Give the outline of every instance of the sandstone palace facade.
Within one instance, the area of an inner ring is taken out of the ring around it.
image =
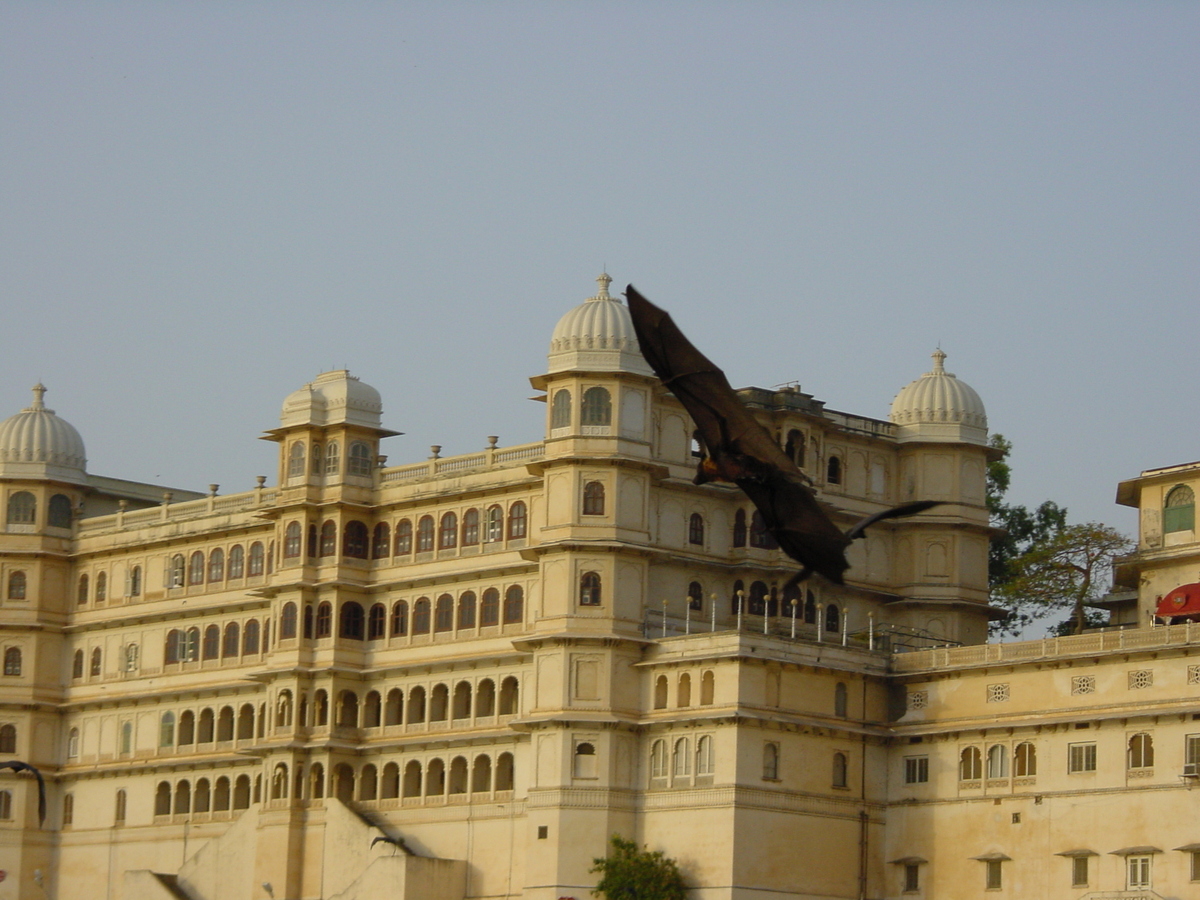
[[[187,493],[89,474],[81,435],[46,406],[39,385],[31,405],[0,424],[0,654],[0,757],[30,761],[46,776],[49,812],[39,826],[35,780],[0,771],[0,898],[139,900],[589,899],[592,863],[615,832],[676,858],[697,900],[876,898],[1186,897],[1200,894],[1200,653],[1187,588],[1200,578],[1193,514],[1200,464],[1150,471],[1120,487],[1120,501],[1141,509],[1142,544],[1119,568],[1114,629],[1073,637],[987,645],[987,423],[981,398],[934,357],[933,368],[896,394],[889,422],[835,411],[796,387],[740,393],[846,523],[911,498],[943,501],[923,515],[881,524],[853,548],[847,586],[814,580],[787,597],[779,589],[793,571],[737,488],[692,484],[695,455],[688,417],[640,359],[627,311],[602,275],[597,294],[568,312],[554,329],[546,371],[532,380],[546,400],[545,435],[530,443],[384,466],[381,396],[346,371],[326,372],[285,399],[277,428],[278,472],[242,494]]]

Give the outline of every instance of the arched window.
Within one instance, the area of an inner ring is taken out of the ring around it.
[[[36,497],[29,491],[16,491],[9,498],[7,512],[7,524],[34,525],[36,518]]]
[[[100,648],[94,648],[91,655],[90,675],[96,677],[101,675],[102,667],[102,656]]]
[[[496,696],[495,683],[490,679],[483,679],[477,686],[475,701],[475,713],[477,717],[489,717],[495,714],[495,704]]]
[[[352,520],[346,524],[344,534],[343,553],[347,558],[362,559],[368,559],[368,532],[367,527],[362,521]]]
[[[1163,520],[1164,533],[1170,533],[1194,530],[1195,518],[1195,502],[1193,489],[1185,485],[1177,485],[1167,493],[1164,505]]]
[[[597,760],[594,743],[588,742],[581,742],[575,746],[573,765],[573,777],[583,779],[593,779],[597,777]]]
[[[459,630],[471,629],[475,627],[476,613],[476,595],[471,591],[467,591],[460,596],[458,602],[458,609],[457,626]]]
[[[602,600],[600,575],[596,572],[586,572],[581,575],[579,602],[581,606],[600,606]]]
[[[209,779],[202,778],[197,781],[193,804],[193,811],[198,813],[210,811],[211,792]]]
[[[15,726],[11,724],[6,724],[0,727],[0,753],[17,753],[17,734]]]
[[[182,746],[191,745],[195,743],[196,732],[195,723],[195,716],[194,712],[190,710],[186,710],[180,715],[179,722],[177,743]]]
[[[970,746],[963,748],[960,754],[960,780],[965,781],[978,780],[982,778],[982,755],[978,747]]]
[[[1008,748],[1000,743],[990,746],[987,753],[987,778],[992,779],[1008,778]]]
[[[691,705],[691,676],[687,672],[680,675],[677,685],[677,706],[681,708],[685,708]]]
[[[434,628],[435,632],[447,632],[453,630],[453,598],[448,594],[442,594],[437,599],[435,607],[434,624]]]
[[[222,658],[239,657],[240,633],[240,628],[238,622],[231,622],[226,625],[223,638],[222,653]]]
[[[327,445],[325,456],[324,474],[327,476],[333,476],[339,474],[340,464],[340,450],[338,442],[332,441]]]
[[[406,719],[406,723],[417,723],[425,721],[426,707],[426,692],[424,686],[416,686],[409,693],[407,712]]]
[[[229,811],[231,804],[231,796],[230,779],[225,776],[221,776],[216,780],[213,795],[213,807],[214,811]]]
[[[1022,742],[1016,748],[1014,754],[1014,776],[1019,777],[1026,777],[1035,776],[1037,768],[1036,759],[1036,746],[1030,742]]]
[[[303,611],[303,615],[302,636],[306,639],[310,639],[314,637],[314,609],[312,603],[305,603]]]
[[[830,484],[840,485],[842,482],[842,466],[840,458],[836,456],[830,456],[827,465],[827,482]]]
[[[319,639],[322,638],[327,638],[332,636],[332,606],[330,602],[323,601],[317,605],[315,637]]]
[[[464,547],[469,546],[476,546],[479,542],[479,532],[480,518],[478,509],[473,508],[465,511],[462,520],[462,535],[461,542]]]
[[[495,791],[512,791],[514,786],[514,757],[510,752],[500,753],[496,763],[495,786]]]
[[[364,442],[354,442],[350,448],[348,466],[348,474],[352,476],[370,476],[372,467],[372,456],[370,447]]]
[[[99,572],[96,579],[95,598],[97,603],[102,603],[107,601],[107,572]]]
[[[186,563],[182,554],[174,554],[170,560],[168,586],[171,588],[178,588],[184,586]]]
[[[327,520],[322,525],[320,543],[320,556],[326,557],[335,555],[337,551],[337,526],[335,522],[331,520]]]
[[[372,605],[369,613],[368,620],[367,636],[368,640],[379,640],[386,637],[387,612],[383,603],[377,603]]]
[[[834,708],[835,716],[842,718],[848,717],[848,690],[846,684],[842,682],[838,682],[835,686],[834,699]]]
[[[129,595],[132,597],[139,597],[142,593],[142,570],[141,566],[133,566],[129,573]]]
[[[1146,733],[1140,733],[1130,736],[1128,743],[1128,767],[1132,769],[1141,768],[1152,768],[1154,764],[1154,752],[1152,735]]]
[[[154,814],[157,816],[170,815],[171,809],[171,789],[169,783],[164,781],[159,783],[156,789]]]
[[[591,481],[584,486],[582,515],[605,516],[605,489],[603,483],[596,481]]]
[[[264,548],[261,542],[254,542],[250,547],[248,572],[249,576],[261,576],[264,571]]]
[[[714,771],[714,765],[713,742],[711,736],[705,735],[698,738],[696,756],[696,776],[711,776]]]
[[[304,444],[298,441],[291,445],[289,453],[289,459],[288,474],[289,478],[296,478],[304,476],[305,472],[305,459],[306,457]]]
[[[212,551],[209,556],[208,569],[208,582],[220,582],[224,580],[225,570],[224,557],[224,553],[222,549],[218,548]]]
[[[739,579],[734,581],[731,597],[731,614],[736,615],[740,612],[746,612],[745,604],[746,600],[744,589],[744,582]]]
[[[284,604],[281,612],[279,637],[281,640],[294,639],[297,635],[297,608],[294,602],[290,601]]]
[[[611,424],[612,408],[610,393],[605,387],[595,386],[586,390],[583,395],[581,411],[581,425],[586,426],[607,426]]]
[[[67,758],[78,758],[79,754],[79,746],[80,734],[78,728],[72,728],[69,733],[67,744]]]
[[[124,648],[124,670],[129,673],[133,673],[138,671],[139,661],[139,645],[136,643],[129,643]]]
[[[471,687],[469,683],[465,681],[461,681],[455,685],[452,702],[452,719],[465,719],[470,717],[471,713]]]
[[[48,506],[48,526],[67,529],[71,528],[72,508],[71,501],[64,494],[54,494],[50,499]]]
[[[364,636],[364,611],[362,605],[355,601],[349,601],[342,604],[340,622],[340,637],[345,639],[362,640]]]
[[[175,742],[175,714],[169,711],[162,714],[160,720],[159,747],[166,748],[174,746]],[[180,741],[181,744],[185,742]]]
[[[472,793],[484,793],[490,791],[492,778],[490,757],[485,754],[479,754],[475,759],[472,769]]]
[[[836,604],[831,603],[826,607],[825,614],[825,631],[836,632],[840,629],[841,621],[839,608]]]
[[[317,476],[321,475],[323,471],[323,459],[322,448],[320,444],[313,444],[311,448],[311,464],[310,469],[312,475]]]
[[[499,715],[516,715],[519,709],[518,703],[519,697],[519,684],[516,676],[508,676],[502,681],[499,697],[499,706],[498,711]]]
[[[414,635],[421,634],[428,634],[430,630],[430,600],[426,597],[422,597],[417,600],[414,605],[412,630]]]
[[[239,544],[232,547],[229,554],[229,566],[228,577],[231,579],[239,579],[244,577],[245,569],[245,552],[243,546]]]
[[[407,555],[411,553],[413,548],[413,531],[412,522],[407,519],[403,519],[396,525],[395,542],[395,555]]]
[[[551,411],[551,428],[555,429],[569,427],[571,418],[571,394],[569,390],[561,389],[556,391],[553,397]]]
[[[509,507],[509,512],[508,535],[509,539],[520,539],[526,537],[527,527],[527,508],[524,501],[516,501]]]
[[[701,584],[695,580],[689,583],[687,596],[689,609],[696,611],[703,611],[703,590]]]
[[[785,454],[799,467],[804,467],[805,463],[805,440],[803,435],[800,431],[793,429],[788,432],[785,447]]]
[[[654,696],[654,709],[663,709],[667,708],[669,687],[666,675],[658,675],[655,681]]]
[[[402,798],[416,798],[421,796],[422,790],[422,767],[420,762],[416,760],[410,760],[405,767],[402,788]]]
[[[768,530],[760,512],[755,510],[751,516],[750,533],[750,546],[762,549],[777,549],[778,545],[773,536]]]
[[[302,546],[302,529],[300,523],[294,521],[289,523],[285,531],[285,539],[283,544],[284,550],[284,558],[300,558]]]
[[[430,722],[441,722],[447,719],[449,704],[449,689],[445,683],[435,685],[430,693],[429,716]]]
[[[205,627],[202,655],[205,660],[218,658],[220,649],[220,627],[214,624]]]
[[[651,779],[665,779],[667,775],[667,759],[666,740],[659,739],[654,741],[651,748],[650,775]]]
[[[480,613],[480,626],[493,626],[499,624],[500,608],[500,596],[497,588],[488,588],[483,592]]]
[[[316,558],[319,554],[319,543],[318,530],[315,523],[310,523],[307,528],[306,553],[309,558]]]
[[[493,505],[487,509],[487,516],[485,542],[497,542],[503,539],[503,511],[499,505]]]
[[[457,515],[453,512],[447,512],[441,516],[438,534],[438,549],[451,549],[455,547],[457,543],[458,522]]]
[[[745,611],[753,615],[766,615],[767,611],[767,600],[768,590],[767,586],[764,582],[756,580],[751,584],[748,604]]]
[[[87,604],[89,599],[90,587],[88,574],[80,575],[77,588],[77,604],[81,606]]]
[[[4,663],[3,671],[5,676],[20,676],[22,667],[22,654],[20,649],[16,647],[8,647],[4,653]]]
[[[26,600],[27,582],[26,572],[17,570],[10,573],[8,581],[7,592],[8,599],[13,600]]]
[[[845,753],[839,751],[834,753],[833,757],[832,776],[832,787],[837,788],[844,788],[848,786],[848,761]]]
[[[200,551],[196,551],[191,554],[189,562],[188,575],[188,585],[198,585],[204,583],[205,565],[205,560],[204,553]]]
[[[732,540],[732,546],[736,548],[741,548],[746,546],[747,531],[746,516],[745,510],[739,508],[735,513]]]
[[[402,600],[395,602],[392,607],[391,626],[391,637],[404,636],[407,632],[407,603]]]
[[[126,819],[127,809],[127,793],[125,789],[120,789],[116,792],[114,822],[119,825],[124,823]]]
[[[384,709],[384,724],[389,726],[394,725],[399,725],[402,723],[404,699],[402,690],[394,688],[388,692]]]
[[[62,823],[64,827],[73,824],[74,795],[70,793],[66,793],[63,797],[62,808]]]
[[[252,619],[246,622],[244,631],[243,652],[246,655],[259,654],[259,623],[256,619]]]
[[[779,748],[778,744],[771,742],[764,744],[763,757],[763,780],[778,780],[779,776]]]
[[[704,538],[705,526],[703,517],[698,513],[692,513],[689,518],[688,540],[691,545],[703,546],[704,542]]]
[[[373,534],[372,547],[372,558],[377,559],[385,558],[391,555],[391,543],[390,528],[387,523],[380,522],[376,524]]]
[[[185,661],[194,662],[199,660],[200,656],[200,629],[194,626],[187,629],[186,633],[181,633],[181,649],[180,656]]]
[[[700,705],[712,705],[714,701],[715,683],[715,677],[712,670],[706,670],[703,674],[701,679],[700,700]]]
[[[358,800],[363,801],[372,801],[376,799],[378,795],[378,775],[376,767],[372,764],[368,764],[362,767],[359,778]]]
[[[503,624],[511,624],[520,623],[523,619],[523,589],[518,585],[512,585],[506,590],[503,614]]]
[[[434,521],[432,516],[427,515],[420,518],[418,523],[417,534],[417,552],[431,552],[434,548]]]
[[[807,624],[816,624],[817,618],[817,613],[816,600],[813,591],[809,590],[807,593],[807,598],[804,605],[804,622]]]

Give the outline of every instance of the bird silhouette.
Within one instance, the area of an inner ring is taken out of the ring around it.
[[[372,850],[376,843],[383,842],[388,843],[402,850],[408,855],[414,855],[413,851],[406,845],[402,837],[395,837],[388,835],[381,835],[374,837],[370,845]]]
[[[642,354],[664,385],[681,402],[694,421],[704,453],[698,466],[695,484],[717,481],[736,483],[751,500],[782,550],[803,567],[783,586],[785,591],[817,572],[836,584],[844,584],[844,573],[849,567],[845,552],[853,540],[863,537],[866,528],[881,520],[912,515],[939,505],[936,501],[918,501],[887,509],[863,519],[844,532],[831,520],[830,509],[818,499],[810,480],[742,403],[721,370],[687,339],[669,316],[629,285],[625,294]]]
[[[16,760],[0,762],[0,769],[9,768],[15,772],[28,771],[33,773],[37,780],[38,786],[38,801],[39,827],[44,823],[46,812],[46,796],[44,779],[37,768],[25,762]]]

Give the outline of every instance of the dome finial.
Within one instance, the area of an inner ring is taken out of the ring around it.
[[[934,363],[933,373],[944,373],[944,362],[947,356],[947,354],[938,346],[932,356]]]
[[[44,385],[39,382],[32,388],[33,398],[33,402],[30,408],[36,410],[40,410],[45,408],[43,397],[47,390]]]
[[[611,298],[607,289],[613,280],[605,271],[596,279],[598,286],[597,294],[595,299],[600,300],[607,300]]]

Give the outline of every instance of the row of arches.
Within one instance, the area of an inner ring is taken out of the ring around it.
[[[244,622],[232,621],[222,626],[215,623],[205,626],[202,632],[198,625],[183,629],[171,629],[166,633],[164,649],[164,663],[169,664],[202,660],[227,659],[259,655],[269,649],[270,619],[265,620],[260,624],[258,619],[252,618]]]
[[[344,639],[376,641],[389,637],[472,630],[478,627],[524,622],[524,588],[519,585],[509,585],[502,598],[498,587],[484,589],[480,598],[473,590],[463,591],[457,598],[445,592],[435,599],[420,597],[413,601],[411,609],[408,600],[397,600],[389,607],[383,603],[376,603],[366,609],[356,601],[342,601],[337,608],[337,636]],[[288,640],[301,635],[307,639],[329,638],[334,635],[334,604],[329,601],[304,605],[302,623],[297,603],[290,601],[282,606],[280,622],[280,640]]]
[[[714,774],[715,766],[714,745],[712,735],[702,735],[695,739],[695,750],[693,755],[691,737],[679,737],[669,744],[667,739],[657,739],[651,744],[650,763],[650,777],[652,782],[669,778],[678,779],[690,779],[693,773],[699,778],[710,777]]]
[[[344,802],[401,799],[510,791],[514,790],[514,756],[506,751],[493,758],[492,754],[480,753],[472,757],[458,755],[446,760],[440,757],[423,760],[410,759],[402,765],[394,760],[379,767],[369,762],[356,769],[347,763],[339,763],[332,768],[329,786],[323,785],[323,767],[318,763],[311,765],[308,781],[310,798],[316,799],[324,796],[325,790]]]
[[[185,558],[184,554],[174,554],[168,562],[167,585],[173,588],[240,580],[246,577],[262,576],[270,570],[270,550],[260,541],[253,541],[248,548],[238,543],[228,548],[215,548],[207,553],[201,550],[194,551]]]
[[[583,391],[580,413],[580,426],[611,426],[612,416],[612,404],[610,391],[602,386],[592,386]],[[551,403],[551,429],[567,428],[571,425],[573,400],[571,390],[564,388],[554,392]]]
[[[986,749],[986,756],[979,746],[965,746],[960,753],[959,764],[959,776],[961,781],[971,781],[980,780],[984,774],[984,763],[986,758],[986,778],[991,779],[1009,778],[1010,762],[1010,754],[1008,744],[993,744]],[[1028,777],[1037,775],[1037,759],[1036,746],[1030,742],[1021,742],[1016,745],[1011,754],[1012,772],[1015,777]]]
[[[37,525],[37,498],[31,491],[15,491],[9,495],[7,502],[7,525]],[[57,492],[51,496],[47,506],[47,518],[46,525],[50,527],[70,529],[72,516],[72,505],[69,497]]]
[[[261,775],[252,780],[248,774],[242,774],[232,779],[227,776],[219,776],[214,780],[204,777],[197,779],[194,783],[189,779],[179,779],[173,784],[168,781],[159,782],[156,787],[154,806],[154,816],[182,815],[247,809],[254,802],[259,802],[261,793]]]
[[[680,674],[676,680],[676,706],[680,708],[692,706],[692,677],[690,673],[685,672]],[[703,671],[700,678],[699,695],[699,705],[711,705],[714,701],[715,677],[712,669]],[[654,709],[665,709],[668,705],[669,683],[667,675],[661,674],[655,679],[654,698]]]
[[[198,711],[190,709],[179,711],[166,711],[160,715],[158,747],[165,748],[252,739],[256,736],[262,739],[265,729],[265,704],[259,704],[257,711],[253,703],[243,703],[235,713],[234,706],[227,705],[219,708],[205,707]]]
[[[314,443],[307,453],[311,458],[311,466],[309,470],[313,476],[337,476],[341,468],[341,448],[338,441],[330,441],[326,444]],[[350,442],[345,472],[350,476],[369,477],[372,471],[373,455],[371,448],[367,443],[360,441]],[[306,472],[306,448],[303,442],[297,441],[291,444],[288,454],[288,478],[302,478]]]
[[[793,606],[797,619],[803,618],[804,624],[817,624],[819,617],[825,630],[835,632],[841,630],[842,614],[838,603],[830,602],[822,609],[813,590],[804,591],[798,586],[787,586],[781,595],[776,585],[769,586],[761,580],[752,581],[748,594],[741,579],[734,581],[731,599],[730,615],[745,614],[773,617],[793,615]],[[696,583],[692,583],[698,595],[701,587]],[[693,593],[690,586],[689,597]]]
[[[519,680],[511,675],[501,680],[498,689],[495,679],[485,677],[475,684],[465,680],[453,684],[442,682],[431,686],[415,685],[407,689],[393,688],[384,693],[372,690],[361,696],[352,690],[343,690],[334,695],[332,710],[330,693],[322,688],[314,692],[310,703],[307,693],[300,696],[297,723],[301,727],[325,727],[331,725],[350,728],[372,728],[512,715],[519,713]],[[291,727],[293,720],[293,695],[289,688],[277,695],[275,706],[275,727]]]

